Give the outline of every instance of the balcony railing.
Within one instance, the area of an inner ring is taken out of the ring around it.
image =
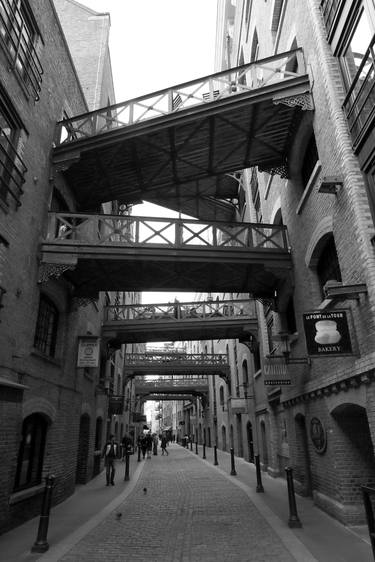
[[[348,121],[354,150],[359,148],[365,136],[366,132],[372,130],[375,119],[375,34],[360,65],[345,99],[343,105]]]
[[[179,249],[197,247],[219,248],[224,250],[233,248],[247,250],[252,249],[265,250],[288,251],[288,246],[285,226],[259,223],[204,222],[191,219],[174,219],[130,216],[73,214],[69,213],[49,213],[49,224],[47,237],[45,242],[50,243],[76,246],[81,245],[90,245],[110,247],[126,246],[131,247],[140,247],[161,246]]]
[[[26,166],[18,154],[16,149],[11,142],[4,131],[0,128],[0,198],[7,199],[7,195],[10,195],[16,202],[17,206],[21,206],[20,199],[23,192],[22,190],[22,186],[25,181],[25,174],[27,170]]]
[[[153,119],[178,113],[184,110],[205,105],[222,100],[229,97],[237,96],[299,77],[306,73],[302,50],[295,49],[290,51],[197,79],[114,105],[108,106],[92,112],[59,122],[55,140],[56,146],[87,138],[120,128],[134,125]]]
[[[249,318],[256,319],[255,301],[245,300],[237,300],[190,302],[180,302],[157,304],[149,304],[113,305],[105,307],[104,316],[104,321],[124,321],[135,320],[160,321],[165,320],[178,321],[190,319],[197,319],[206,320],[219,317],[229,319],[234,317]]]
[[[175,352],[171,353],[161,353],[147,352],[143,353],[125,354],[125,368],[132,366],[153,366],[158,367],[167,365],[170,366],[196,366],[198,367],[227,366],[228,364],[227,356],[220,354],[191,354]]]
[[[206,388],[208,385],[208,381],[207,377],[203,378],[193,377],[189,378],[185,378],[181,377],[177,379],[178,378],[166,377],[161,378],[163,379],[151,380],[137,379],[135,385],[136,383],[136,390],[144,389],[150,390],[154,390],[163,389],[166,387],[171,387],[177,389],[189,387],[193,387],[197,389],[202,388]]]
[[[11,2],[8,0],[0,0],[0,40],[2,43],[10,64],[25,87],[27,91],[33,93],[35,101],[39,100],[39,94],[41,87],[43,69],[34,46],[34,39],[26,22],[22,7],[23,2]]]

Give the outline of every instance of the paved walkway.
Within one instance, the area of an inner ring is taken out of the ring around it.
[[[104,473],[81,489],[68,500],[52,510],[48,540],[51,548],[43,555],[31,554],[30,549],[36,537],[38,518],[0,537],[0,561],[7,562],[29,560],[73,562],[83,561],[216,562],[294,562],[371,562],[373,559],[366,529],[347,529],[315,507],[310,499],[297,497],[297,508],[303,527],[299,529],[290,529],[287,524],[289,513],[287,491],[285,481],[263,475],[264,493],[256,493],[256,475],[254,465],[236,457],[236,475],[230,475],[230,457],[228,453],[218,452],[219,467],[213,466],[213,450],[206,448],[206,460],[202,460],[202,446],[198,450],[199,454],[173,444],[169,449],[169,456],[158,455],[137,464],[136,456],[131,456],[131,480],[123,483],[123,468],[119,470],[116,487],[104,487]]]

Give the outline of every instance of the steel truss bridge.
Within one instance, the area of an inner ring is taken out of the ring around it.
[[[53,162],[57,171],[62,171],[78,202],[80,211],[97,211],[103,202],[116,200],[125,205],[147,200],[204,220],[234,220],[240,193],[240,184],[234,172],[256,166],[263,171],[288,177],[288,157],[291,141],[304,111],[313,109],[311,89],[302,50],[295,49],[162,90],[98,110],[63,120],[58,124],[53,153]]]
[[[154,341],[174,341],[181,340],[249,338],[250,334],[258,340],[258,326],[254,300],[243,299],[239,300],[211,300],[195,302],[185,302],[142,304],[122,305],[112,305],[105,308],[101,336],[106,340],[114,340],[120,343],[132,343]]]
[[[41,246],[40,283],[63,274],[75,287],[75,297],[97,298],[99,291],[153,290],[182,291],[192,287],[200,292],[231,292],[250,293],[257,298],[272,298],[279,283],[289,276],[292,265],[285,227],[281,225],[254,223],[205,222],[192,219],[174,219],[113,215],[94,215],[70,213],[49,213],[48,233]]]

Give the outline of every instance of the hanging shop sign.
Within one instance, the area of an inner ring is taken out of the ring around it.
[[[99,363],[100,338],[93,336],[87,336],[83,337],[78,337],[78,346],[77,367],[98,367]]]
[[[271,356],[264,358],[264,384],[267,386],[272,386],[291,385],[291,380],[287,365],[284,357],[274,357]]]
[[[317,357],[330,355],[335,356],[352,355],[353,353],[348,322],[347,310],[335,310],[328,312],[328,311],[305,313],[303,316],[307,349],[308,355]]]
[[[122,395],[113,395],[109,397],[109,416],[114,415],[122,415],[123,411],[124,399]]]
[[[231,398],[231,403],[230,401],[231,406],[231,410],[232,414],[242,414],[246,413],[246,403],[245,399],[241,398]]]

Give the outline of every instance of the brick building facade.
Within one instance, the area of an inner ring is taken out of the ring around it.
[[[123,394],[122,371],[123,349],[110,348],[103,342],[98,367],[77,367],[78,340],[87,336],[100,343],[100,332],[104,305],[114,302],[133,302],[134,293],[102,293],[97,301],[75,300],[72,286],[60,277],[61,272],[57,267],[48,278],[39,266],[39,244],[46,231],[48,210],[78,211],[75,198],[59,172],[52,168],[50,159],[57,122],[66,116],[75,115],[115,102],[108,43],[110,23],[109,14],[98,14],[73,0],[22,1],[17,3],[5,2],[0,8],[0,113],[1,117],[0,196],[0,365],[1,463],[0,532],[4,531],[39,513],[46,475],[55,475],[53,502],[58,503],[73,493],[76,483],[85,483],[103,468],[100,454],[107,432],[115,429],[119,440],[130,424],[126,415],[116,427],[114,416],[108,420],[108,392]],[[105,203],[97,212],[108,213],[113,211],[115,203]]]

